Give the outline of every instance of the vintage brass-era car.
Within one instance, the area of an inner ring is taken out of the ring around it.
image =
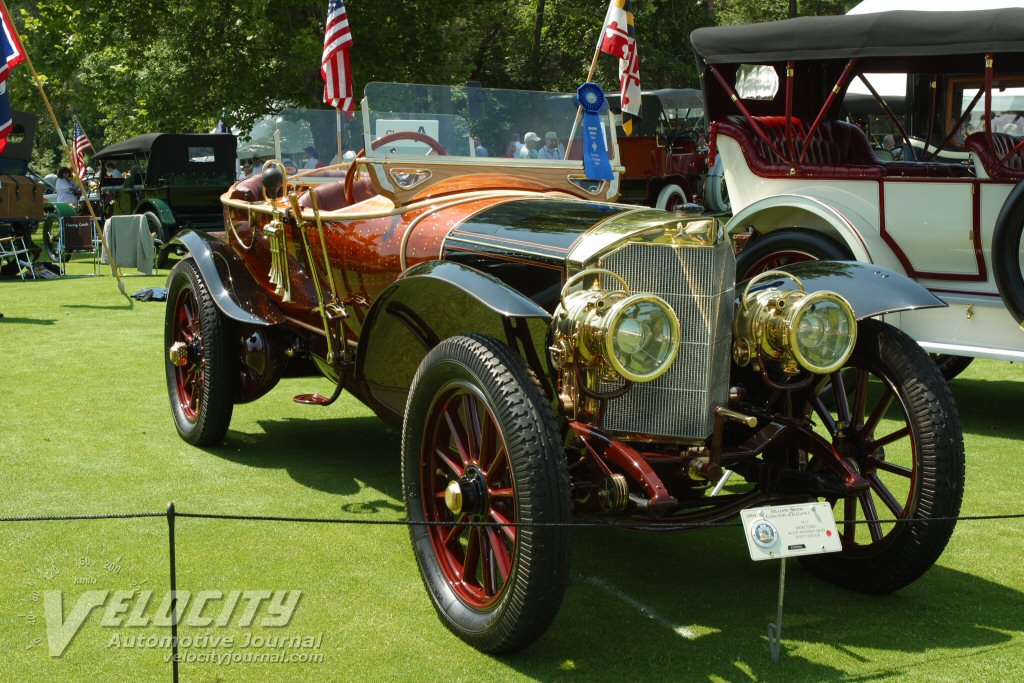
[[[706,103],[718,157],[723,159],[734,214],[726,230],[753,234],[737,263],[740,279],[783,264],[810,259],[854,259],[887,267],[911,277],[944,300],[949,306],[886,318],[932,353],[950,378],[976,357],[1024,361],[1024,239],[1024,8],[940,12],[899,11],[832,17],[809,17],[757,25],[698,29],[690,37],[702,69]],[[890,149],[875,148],[860,127],[841,119],[842,100],[855,86],[875,99],[891,133]],[[902,105],[902,114],[885,93],[894,93]]]
[[[110,145],[93,155],[92,160],[102,166],[109,164],[116,170],[116,174],[99,173],[89,181],[93,186],[89,197],[98,216],[139,214],[145,216],[153,233],[163,242],[182,229],[210,230],[223,228],[222,209],[218,198],[235,179],[236,137],[229,134],[199,134],[147,133]],[[56,258],[58,217],[87,213],[85,206],[73,206],[55,203],[43,226],[43,239],[48,251]]]
[[[615,137],[604,140],[611,155],[611,179],[591,180],[580,160],[477,158],[472,138],[512,140],[526,131],[555,131],[566,140],[576,111],[566,95],[475,89],[468,101],[465,88],[373,83],[367,86],[362,106],[365,148],[349,166],[320,168],[289,178],[271,162],[260,175],[239,182],[223,195],[226,235],[187,231],[174,239],[189,254],[171,271],[166,319],[166,374],[173,420],[183,440],[203,447],[223,442],[235,404],[255,400],[274,387],[288,362],[309,358],[336,387],[332,395],[301,394],[298,402],[326,406],[346,390],[402,431],[401,475],[414,552],[428,593],[445,626],[479,649],[505,653],[525,646],[541,635],[557,613],[570,576],[571,520],[595,517],[654,530],[731,518],[748,506],[820,500],[835,504],[844,551],[806,559],[809,569],[858,592],[888,592],[917,579],[937,560],[950,536],[962,496],[964,455],[956,408],[935,366],[911,339],[874,316],[942,303],[915,283],[882,268],[851,263],[810,262],[735,285],[733,249],[716,219],[614,203],[620,169]],[[724,490],[714,490],[726,470],[734,473]]]

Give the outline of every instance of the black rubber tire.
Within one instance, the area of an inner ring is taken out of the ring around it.
[[[521,523],[568,523],[571,519],[571,500],[563,447],[557,421],[537,379],[523,361],[505,345],[489,337],[475,335],[447,338],[424,358],[411,385],[403,429],[402,464],[403,487],[409,521],[427,521],[426,507],[434,492],[424,490],[421,460],[428,446],[430,414],[437,415],[434,403],[456,384],[475,386],[494,419],[500,438],[504,440],[517,520]],[[430,536],[431,526],[410,525],[411,540],[423,582],[442,622],[456,635],[480,651],[504,654],[522,649],[540,637],[555,619],[569,581],[571,562],[571,535],[569,527],[519,527],[511,561],[511,569],[501,591],[494,594],[494,603],[484,608],[470,606],[453,588],[441,564]]]
[[[1008,310],[1018,324],[1024,326],[1024,274],[1021,269],[1022,239],[1024,232],[1024,181],[1020,181],[1013,189],[1004,203],[997,218],[992,239],[991,258],[994,278],[999,292]]]
[[[938,368],[943,377],[947,382],[952,380],[962,373],[971,363],[974,359],[973,357],[942,354],[931,354],[931,358]]]
[[[808,229],[796,228],[787,228],[754,238],[748,242],[737,258],[736,273],[738,283],[759,273],[786,264],[812,260],[849,260],[853,258],[852,253],[844,246],[825,235]]]
[[[165,321],[164,359],[168,391],[174,424],[181,438],[192,445],[200,447],[219,445],[223,442],[231,420],[234,402],[240,379],[238,368],[239,354],[233,345],[238,343],[233,324],[217,307],[193,259],[187,259],[178,263],[170,272]],[[178,315],[179,307],[188,296],[194,296],[195,308],[191,316],[199,321],[194,365],[201,374],[201,385],[195,393],[197,406],[194,410],[189,407],[194,416],[187,415],[179,390],[179,384],[185,384],[168,355],[171,345],[181,337]]]
[[[710,211],[718,213],[727,213],[731,211],[731,205],[724,175],[724,164],[721,155],[717,155],[713,167],[708,170],[705,181],[705,204]]]
[[[59,243],[59,215],[55,213],[50,213],[45,216],[41,224],[43,248],[52,263],[60,263],[57,247]],[[66,253],[62,257],[65,263],[70,260],[70,254]]]
[[[877,377],[889,380],[897,393],[891,408],[901,407],[910,430],[914,455],[907,500],[901,517],[923,520],[958,516],[963,496],[965,460],[962,434],[956,407],[948,387],[930,358],[911,337],[891,326],[876,320],[859,322],[857,346],[847,366],[865,368]],[[862,593],[883,594],[900,589],[923,575],[941,555],[954,529],[954,521],[919,521],[883,525],[881,539],[854,546],[847,543],[842,516],[843,502],[837,501],[836,515],[844,545],[843,552],[802,557],[801,561],[810,572],[839,586]],[[856,420],[852,420],[845,433],[856,434]],[[876,493],[870,493],[881,505],[885,504]],[[861,473],[866,475],[869,470],[862,466]]]

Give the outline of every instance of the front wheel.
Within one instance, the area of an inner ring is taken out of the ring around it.
[[[484,652],[507,653],[526,647],[546,631],[559,609],[569,579],[571,539],[567,524],[572,516],[569,486],[558,425],[538,382],[522,360],[506,346],[490,338],[473,335],[448,338],[427,354],[412,383],[403,430],[402,473],[412,544],[424,584],[443,623],[467,643]],[[530,523],[556,524],[531,528]],[[471,523],[488,523],[495,526],[475,526]]]
[[[825,235],[806,229],[796,228],[779,230],[750,240],[738,256],[736,268],[737,281],[743,281],[763,272],[775,269],[790,264],[818,260],[848,260],[853,257],[848,249]]]
[[[858,495],[833,501],[843,549],[839,553],[799,558],[812,573],[843,587],[863,593],[887,593],[908,585],[927,571],[941,555],[952,533],[963,497],[965,459],[962,435],[955,403],[937,367],[913,339],[891,326],[873,319],[859,322],[857,345],[845,368],[823,378],[805,395],[805,413],[871,487]]]
[[[179,435],[187,442],[196,446],[212,446],[222,442],[229,426],[239,382],[238,357],[231,346],[234,330],[231,321],[218,309],[208,288],[193,260],[188,258],[178,263],[170,272],[165,324],[165,356],[166,376],[172,415]]]

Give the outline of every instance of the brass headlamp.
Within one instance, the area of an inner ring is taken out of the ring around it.
[[[560,305],[555,315],[555,339],[552,348],[552,359],[556,367],[561,367],[575,357],[585,364],[596,368],[602,377],[608,378],[609,370],[620,377],[635,382],[650,382],[665,373],[673,363],[678,351],[680,332],[679,320],[669,304],[659,297],[651,294],[633,294],[623,278],[607,269],[587,269],[568,279],[561,292]],[[618,281],[623,288],[614,290],[602,289],[600,276],[608,276]],[[587,277],[594,279],[592,287],[569,293],[573,285]]]
[[[753,278],[745,288],[735,322],[733,356],[737,365],[745,366],[761,354],[778,361],[784,373],[795,375],[802,368],[816,374],[828,374],[842,367],[850,357],[856,343],[857,322],[851,306],[841,295],[828,291],[808,293],[796,277],[783,271],[768,271]],[[797,289],[783,290],[773,287],[751,293],[753,285],[771,278],[785,278],[795,283]]]

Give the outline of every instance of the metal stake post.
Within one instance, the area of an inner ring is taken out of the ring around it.
[[[174,527],[175,513],[174,503],[170,502],[167,507],[167,516],[169,531],[170,584],[171,596],[171,618],[172,676],[173,683],[178,683],[179,677],[178,644],[177,629],[178,620],[177,607],[175,545],[175,531]]]
[[[770,652],[773,663],[779,660],[781,648],[782,618],[785,580],[786,558],[782,557],[780,563],[779,585],[778,594],[776,622],[769,623],[767,628]]]

